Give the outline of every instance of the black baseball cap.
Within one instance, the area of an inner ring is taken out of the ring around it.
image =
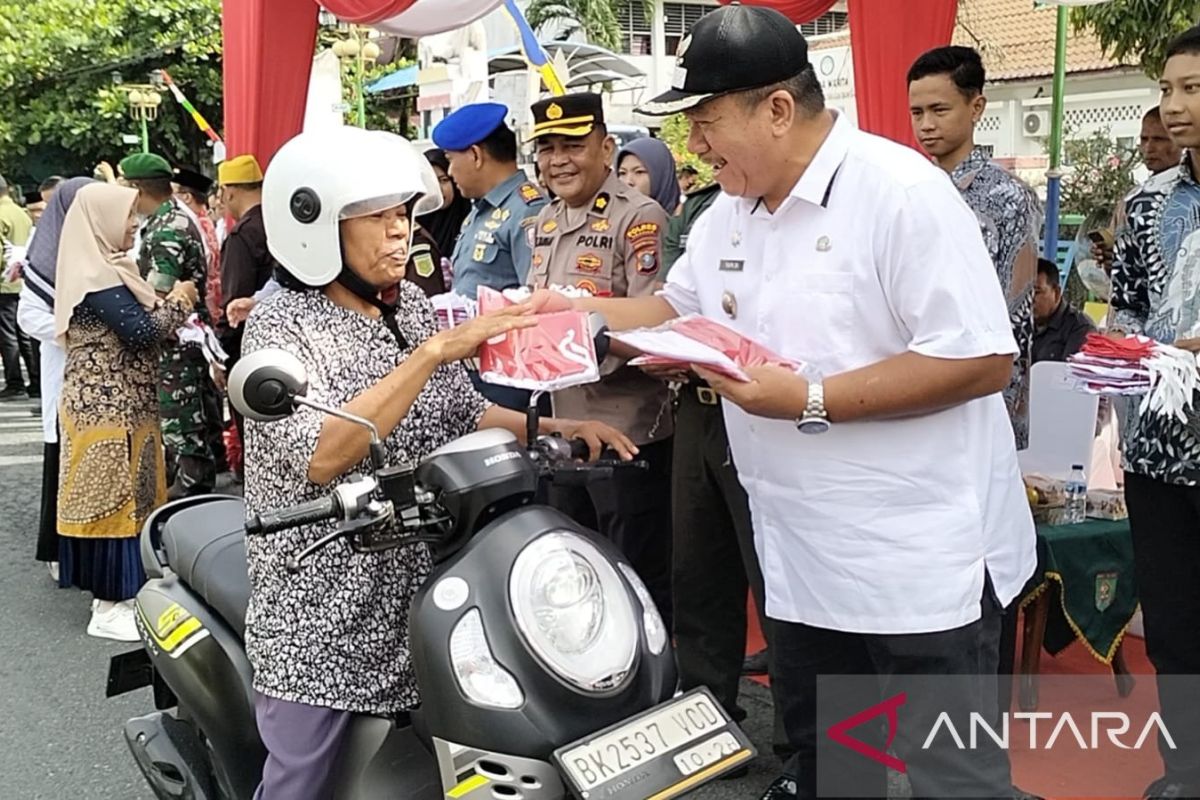
[[[756,6],[744,6],[736,3],[710,12],[699,20],[679,44],[672,88],[637,109],[638,113],[649,116],[666,116],[693,108],[707,101],[725,94],[764,87],[793,78],[809,67],[806,41],[795,25],[777,10]]]

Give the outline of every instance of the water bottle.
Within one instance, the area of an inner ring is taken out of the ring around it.
[[[1087,518],[1087,480],[1082,464],[1073,464],[1071,472],[1065,483],[1065,507],[1064,522],[1068,524],[1083,523]]]

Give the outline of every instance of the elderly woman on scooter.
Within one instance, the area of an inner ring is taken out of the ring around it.
[[[257,306],[247,322],[242,355],[264,348],[281,348],[298,356],[308,371],[310,397],[373,421],[392,462],[415,462],[451,440],[481,428],[504,428],[524,437],[524,416],[487,403],[473,388],[462,362],[489,338],[536,323],[525,308],[517,307],[438,333],[431,305],[416,285],[403,280],[414,216],[437,208],[442,201],[438,182],[426,160],[406,141],[394,135],[346,128],[298,135],[277,153],[265,177],[263,207],[270,250],[285,270],[285,289]],[[342,540],[316,552],[294,575],[284,567],[289,557],[333,529],[328,522],[246,540],[252,593],[247,618],[247,651],[254,668],[255,707],[260,734],[269,752],[257,798],[293,800],[332,796],[329,781],[352,715],[401,716],[420,699],[409,658],[407,619],[410,601],[431,567],[424,547],[407,547],[374,554],[356,553]],[[286,419],[268,423],[246,422],[245,499],[249,514],[323,497],[333,483],[366,466],[369,443],[365,429],[304,407]],[[587,439],[595,456],[604,445],[631,459],[637,449],[623,434],[601,423],[544,419],[541,432]]]

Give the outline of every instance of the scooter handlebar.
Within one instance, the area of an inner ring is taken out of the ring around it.
[[[247,520],[245,527],[247,534],[254,535],[267,534],[340,517],[341,511],[341,503],[335,494],[326,497],[282,509],[276,509],[253,515]]]

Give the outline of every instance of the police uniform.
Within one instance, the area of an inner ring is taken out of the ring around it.
[[[668,386],[625,364],[609,369],[615,358],[605,364],[602,381],[553,393],[554,415],[565,418],[601,420],[626,433],[638,446],[650,469],[636,474],[622,471],[615,479],[591,487],[597,527],[623,550],[652,592],[665,617],[670,620],[670,439],[673,429]],[[527,232],[533,252],[529,281],[536,289],[556,285],[583,288],[597,296],[625,297],[653,294],[661,280],[662,242],[669,219],[658,203],[621,183],[611,171],[588,203],[571,209],[561,197],[547,205]],[[544,100],[534,105],[534,139],[550,136],[586,137],[604,121],[600,95],[580,93]]]
[[[214,441],[219,440],[222,421],[218,415],[219,403],[202,347],[174,341],[164,347],[160,362],[159,402],[162,431],[167,458],[168,474],[174,477],[173,493],[186,495],[211,492],[215,485],[217,462]],[[194,312],[203,323],[211,324],[206,304],[207,267],[201,231],[181,203],[173,197],[160,205],[141,229],[141,245],[138,255],[139,270],[158,293],[168,293],[179,281],[191,281],[196,287],[198,299]],[[131,180],[173,177],[173,171],[163,158],[150,154],[138,154],[121,161],[122,175]]]
[[[479,285],[499,290],[525,285],[531,257],[531,247],[527,234],[533,227],[539,212],[546,204],[544,194],[514,164],[512,174],[481,197],[472,200],[472,210],[466,218],[452,255],[453,291],[475,300]],[[462,152],[482,142],[505,124],[508,107],[497,103],[479,103],[465,106],[446,117],[433,131],[433,142],[448,152]],[[508,408],[523,409],[528,405],[529,392],[483,383],[476,374],[472,376],[478,390],[491,401]]]

